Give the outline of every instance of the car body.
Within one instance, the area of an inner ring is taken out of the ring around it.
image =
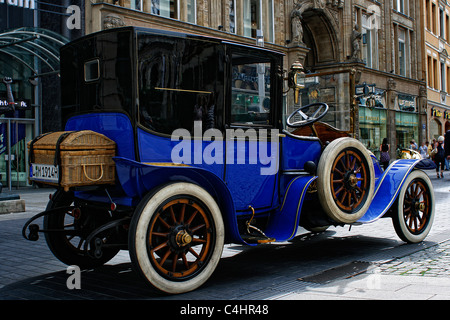
[[[289,130],[285,122],[283,54],[275,51],[202,36],[133,27],[126,27],[95,33],[72,42],[61,49],[62,116],[66,131],[92,130],[114,141],[117,145],[115,158],[116,184],[56,190],[45,211],[24,225],[24,237],[36,241],[38,232],[43,232],[51,250],[61,261],[83,267],[93,267],[105,263],[121,249],[129,250],[132,264],[150,285],[160,291],[175,294],[197,289],[210,277],[219,262],[225,242],[255,245],[295,238],[300,226],[312,231],[323,230],[332,225],[369,223],[385,216],[393,217],[395,231],[407,242],[421,242],[430,230],[434,214],[434,193],[427,175],[419,169],[421,160],[401,159],[393,162],[386,171],[382,170],[377,160],[351,133],[337,130],[319,121],[327,112],[329,106],[319,103],[300,107],[288,117]],[[45,221],[43,230],[30,222],[43,215]],[[302,134],[304,128],[314,128],[314,134]],[[32,173],[31,179],[40,182]]]

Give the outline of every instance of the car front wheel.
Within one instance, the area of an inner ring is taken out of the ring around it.
[[[410,243],[417,243],[423,241],[430,231],[434,219],[435,209],[435,200],[431,182],[428,176],[422,171],[417,170],[410,173],[406,179],[401,189],[398,197],[393,215],[393,222],[396,233],[403,241]]]

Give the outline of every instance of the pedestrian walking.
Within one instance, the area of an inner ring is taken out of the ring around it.
[[[380,163],[381,163],[384,170],[386,170],[389,165],[390,159],[389,150],[390,152],[390,146],[388,143],[387,138],[384,138],[379,148],[380,152]]]
[[[410,149],[415,150],[413,151],[418,151],[418,146],[414,139],[413,138],[410,142]]]
[[[434,157],[434,161],[436,165],[436,169],[437,179],[442,178],[444,177],[443,173],[444,169],[444,165],[445,161],[444,162],[445,157],[444,142],[444,138],[443,136],[439,136],[436,147],[433,151]]]
[[[423,143],[419,148],[419,151],[422,159],[424,159],[428,158],[428,146],[427,148],[428,141],[424,142]]]

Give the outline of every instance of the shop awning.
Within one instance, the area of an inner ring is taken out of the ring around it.
[[[19,64],[31,71],[31,77],[35,77],[41,74],[51,73],[59,71],[59,51],[60,47],[68,42],[68,39],[54,32],[45,29],[37,28],[25,27],[6,31],[0,33],[0,58],[1,62],[6,63]],[[1,77],[6,75],[0,75]]]

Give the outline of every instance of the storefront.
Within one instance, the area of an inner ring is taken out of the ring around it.
[[[419,139],[419,116],[417,112],[416,104],[416,96],[406,94],[398,93],[398,105],[396,109],[395,116],[396,138],[396,148],[409,148],[411,140],[413,140],[418,144],[416,145],[421,145],[423,143]]]
[[[380,155],[379,147],[382,143],[383,139],[387,137],[387,122],[386,97],[385,99],[386,94],[385,90],[377,88],[375,84],[365,84],[356,86],[356,95],[359,107],[359,117],[360,141],[365,145],[367,149],[374,153],[378,159]]]
[[[396,136],[397,146],[404,148],[409,148],[411,139],[415,141],[419,146],[422,142],[418,140],[419,134],[419,125],[418,114],[416,113],[400,111],[397,111],[395,115],[396,132]]]
[[[42,126],[42,106],[41,83],[45,77],[56,76],[59,70],[59,48],[68,41],[60,35],[44,29],[26,27],[0,33],[0,170],[2,187],[8,188],[28,185],[28,161],[27,142],[40,134]]]
[[[371,108],[360,105],[359,110],[360,141],[365,145],[367,149],[374,153],[378,160],[380,155],[379,147],[382,143],[383,139],[387,137],[386,124],[386,109],[378,108]]]

